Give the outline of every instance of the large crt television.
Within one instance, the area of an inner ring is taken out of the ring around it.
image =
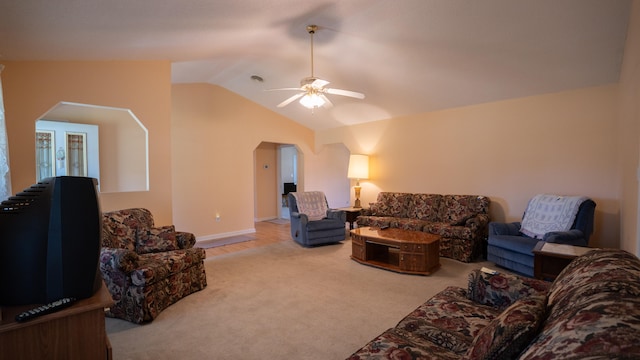
[[[98,265],[100,252],[102,217],[97,194],[97,180],[86,177],[63,176],[45,179],[2,202],[0,206],[0,305],[14,305],[43,304],[67,297],[79,299],[91,297],[101,287],[101,278]]]

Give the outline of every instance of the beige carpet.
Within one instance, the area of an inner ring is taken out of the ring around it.
[[[151,324],[137,325],[120,320],[107,318],[107,330],[111,343],[115,360],[138,359],[343,359],[387,328],[392,327],[408,313],[433,295],[449,285],[466,286],[468,273],[473,269],[494,264],[485,262],[466,264],[442,257],[440,270],[430,276],[404,275],[363,265],[350,260],[351,243],[348,239],[342,244],[306,249],[290,241],[214,257],[206,260],[208,287],[183,299],[166,309]]]

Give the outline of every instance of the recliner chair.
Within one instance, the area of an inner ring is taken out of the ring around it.
[[[532,251],[536,244],[540,241],[578,246],[588,246],[589,238],[593,231],[594,214],[596,205],[592,199],[586,199],[579,206],[570,230],[566,231],[552,231],[545,233],[540,239],[525,235],[521,230],[522,222],[503,223],[493,222],[489,223],[487,254],[487,260],[492,261],[497,265],[517,272],[532,277],[534,273],[534,255]],[[525,220],[526,212],[522,219]]]
[[[292,192],[288,194],[288,199],[290,211],[291,233],[293,240],[302,245],[308,247],[339,242],[345,240],[346,234],[346,213],[341,210],[330,209],[324,193],[320,191],[311,191],[309,192]]]

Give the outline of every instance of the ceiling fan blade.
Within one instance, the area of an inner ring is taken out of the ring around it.
[[[333,103],[323,94],[318,95],[325,101],[324,105],[322,105],[326,108],[330,108],[333,107]]]
[[[268,89],[264,89],[264,91],[275,91],[290,90],[303,91],[303,89],[299,88],[300,87],[296,88],[291,87],[293,88],[282,88]]]
[[[361,93],[356,92],[347,90],[337,89],[328,88],[323,90],[327,93],[330,94],[345,96],[361,99],[365,99],[365,95]]]
[[[315,79],[311,84],[312,87],[317,88],[321,88],[325,86],[331,82],[321,79]]]
[[[281,108],[287,105],[303,96],[306,93],[298,93],[285,100],[276,106],[279,108]]]

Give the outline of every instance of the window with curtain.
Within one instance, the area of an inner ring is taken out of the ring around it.
[[[67,175],[74,176],[87,176],[86,151],[86,133],[78,133],[66,132],[67,144]]]
[[[55,176],[56,172],[55,170],[54,145],[54,131],[38,131],[36,134],[36,176],[38,181],[42,180],[46,178]]]

